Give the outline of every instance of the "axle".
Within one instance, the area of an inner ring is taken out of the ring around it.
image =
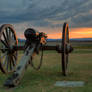
[[[47,46],[49,45],[45,45],[43,48],[43,50],[55,50],[59,53],[62,53],[63,52],[62,47],[63,46],[57,45],[55,46],[51,45]],[[13,46],[14,50],[19,50],[17,51],[21,50],[25,50],[25,47],[23,46],[14,46],[14,48]],[[69,53],[73,51],[73,49],[71,45],[69,43],[66,48],[67,48],[67,53]]]

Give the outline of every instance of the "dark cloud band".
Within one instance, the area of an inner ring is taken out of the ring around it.
[[[84,26],[88,27],[92,27],[91,22],[92,20],[91,15],[92,17],[92,12],[90,12],[92,8],[92,1],[90,0],[30,0],[32,1],[28,0],[17,0],[12,2],[11,0],[7,0],[8,1],[4,0],[2,4],[2,0],[0,2],[0,23],[16,23],[23,22],[27,21],[31,23],[31,25],[39,27],[41,26],[44,27],[59,27],[63,24],[62,22],[60,23],[60,21],[66,21],[68,20],[72,27],[84,27]],[[48,20],[53,20],[51,21],[46,21]],[[53,23],[56,21],[57,23]],[[5,4],[4,2],[5,2],[6,2]],[[57,22],[58,20],[59,22]]]

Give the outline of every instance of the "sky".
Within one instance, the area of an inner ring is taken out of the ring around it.
[[[63,23],[66,22],[69,24],[70,31],[69,36],[70,34],[70,38],[92,38],[92,0],[0,0],[0,25],[5,24],[11,24],[15,27],[14,28],[16,31],[18,38],[24,38],[24,32],[26,29],[31,27],[41,32],[44,32],[48,34],[48,38],[54,38],[56,39],[61,38],[62,32]]]

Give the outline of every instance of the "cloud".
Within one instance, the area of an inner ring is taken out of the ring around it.
[[[29,22],[30,24],[31,25],[37,27],[50,27],[55,28],[53,27],[58,27],[62,26],[64,21],[68,21],[69,24],[70,22],[70,26],[73,27],[84,27],[84,26],[88,27],[92,27],[92,22],[91,22],[92,20],[91,15],[92,17],[92,12],[90,12],[92,9],[92,0],[18,0],[14,1],[10,0],[0,0],[0,24],[3,23],[24,23],[24,22],[28,24]]]

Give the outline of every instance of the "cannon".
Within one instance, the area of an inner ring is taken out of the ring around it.
[[[70,53],[74,50],[73,49],[69,41],[69,27],[67,23],[64,23],[63,28],[61,45],[51,46],[46,45],[47,39],[47,35],[45,33],[36,31],[35,29],[31,28],[26,29],[24,33],[25,39],[26,37],[25,45],[21,46],[18,45],[18,41],[15,30],[14,30],[13,26],[9,24],[5,24],[0,27],[0,67],[1,71],[5,74],[9,74],[12,73],[10,77],[5,81],[4,86],[11,87],[17,86],[20,82],[20,81],[22,78],[26,69],[27,69],[28,65],[31,64],[31,65],[34,69],[39,70],[42,64],[43,54],[43,51],[46,50],[55,50],[59,53],[61,54],[61,59],[62,73],[65,77],[67,74],[68,61],[69,53]],[[36,54],[39,54],[39,52],[42,52],[41,54],[41,58],[40,62],[38,66],[35,66],[33,62],[34,59]],[[19,51],[21,50],[24,50],[24,53],[19,62],[19,64],[17,64],[18,52]]]

